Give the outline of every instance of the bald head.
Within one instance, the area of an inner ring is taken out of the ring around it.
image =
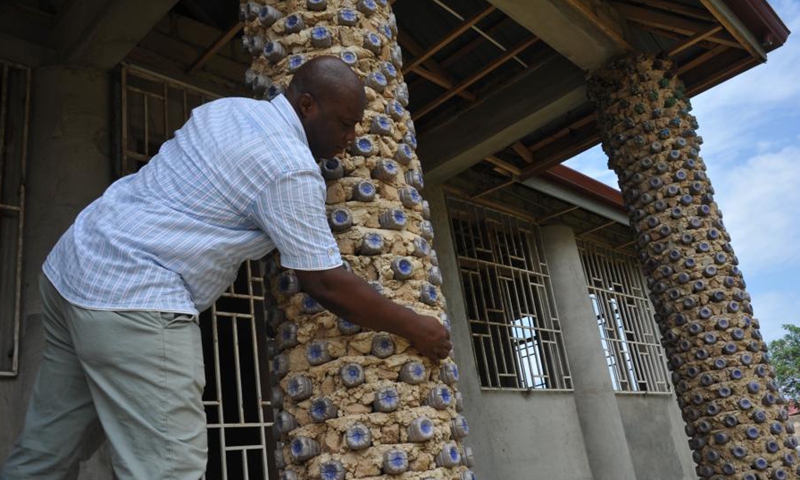
[[[292,97],[304,94],[310,94],[320,101],[335,101],[340,100],[365,102],[364,87],[362,82],[354,71],[339,58],[331,56],[321,56],[312,59],[303,64],[294,74],[287,91],[287,96],[291,102]]]
[[[297,113],[303,125],[312,153],[318,158],[329,158],[341,152],[355,136],[354,126],[361,121],[366,102],[363,83],[351,68],[338,58],[330,56],[321,56],[309,60],[296,71],[286,92],[286,97]]]

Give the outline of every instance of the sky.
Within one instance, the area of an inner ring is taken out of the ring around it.
[[[784,46],[768,54],[768,61],[692,99],[693,114],[697,117],[700,127],[698,132],[704,139],[701,155],[707,166],[707,172],[716,192],[715,197],[720,209],[751,296],[755,317],[759,319],[764,340],[771,341],[784,336],[783,324],[800,325],[800,3],[796,0],[768,0],[792,32]],[[607,156],[597,146],[565,162],[568,166],[618,189],[616,174],[607,168]]]

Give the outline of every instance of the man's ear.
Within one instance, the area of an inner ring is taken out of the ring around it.
[[[316,103],[314,97],[307,93],[303,93],[299,98],[298,101],[300,113],[303,118],[307,118],[314,115],[316,108]]]

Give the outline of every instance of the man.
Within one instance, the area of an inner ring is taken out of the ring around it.
[[[139,173],[121,179],[81,213],[48,256],[41,281],[46,347],[23,431],[0,477],[4,479],[56,479],[76,477],[79,460],[88,458],[105,435],[110,445],[115,476],[121,479],[197,479],[204,473],[207,454],[205,418],[201,398],[205,382],[197,314],[211,305],[234,279],[243,260],[260,258],[277,247],[283,266],[294,269],[304,290],[337,315],[361,325],[405,336],[423,354],[434,359],[446,357],[451,349],[448,332],[435,318],[419,315],[380,296],[369,284],[345,270],[325,215],[325,185],[314,159],[336,156],[355,136],[355,125],[361,121],[366,102],[363,84],[347,65],[332,56],[311,60],[297,71],[285,95],[268,102],[245,99],[222,99],[197,108],[184,126]]]

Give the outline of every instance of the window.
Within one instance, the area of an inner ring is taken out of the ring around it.
[[[486,388],[529,390],[534,389],[572,389],[572,383],[565,353],[560,325],[553,305],[552,292],[546,265],[542,256],[538,227],[519,218],[453,198],[448,198],[448,207],[475,358],[482,386]]]
[[[586,241],[579,242],[581,259],[589,292],[599,329],[609,371],[615,390],[623,392],[648,393],[669,393],[670,389],[664,353],[659,341],[659,335],[654,318],[652,305],[647,297],[643,278],[636,258]]]
[[[0,376],[16,376],[18,372],[21,301],[23,233],[25,213],[25,176],[29,115],[31,70],[27,67],[0,61]]]
[[[207,382],[203,397],[208,426],[209,455],[206,478],[219,479],[268,479],[271,472],[277,472],[272,453],[276,448],[272,432],[272,411],[269,396],[268,366],[266,353],[265,298],[267,287],[264,283],[264,262],[247,261],[241,266],[236,280],[213,306],[199,315]],[[153,73],[126,66],[121,70],[121,145],[119,170],[122,175],[136,172],[156,154],[163,143],[174,135],[174,131],[181,127],[189,117],[192,109],[219,96]]]
[[[120,176],[136,172],[156,154],[163,143],[173,137],[175,131],[185,123],[194,108],[220,97],[219,95],[204,91],[157,74],[129,66],[123,66],[121,73],[121,147],[121,161],[119,167]]]

